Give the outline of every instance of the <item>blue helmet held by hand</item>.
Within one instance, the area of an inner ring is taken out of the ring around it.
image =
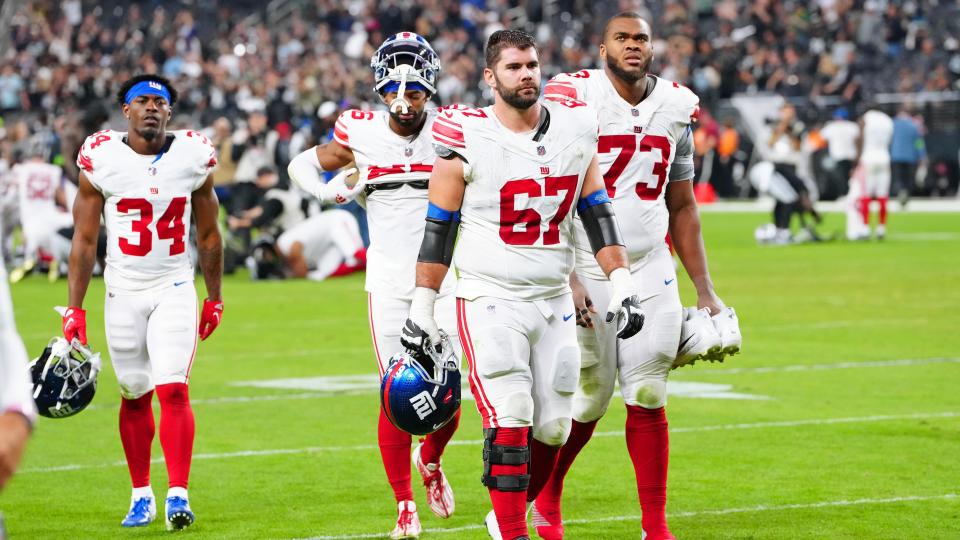
[[[429,358],[416,358],[408,352],[397,353],[392,356],[382,379],[380,393],[382,407],[387,417],[397,428],[414,435],[427,435],[439,429],[452,419],[459,408],[461,400],[461,378],[457,360],[447,335],[441,330],[441,343],[439,352],[431,351]]]
[[[29,369],[33,387],[33,397],[40,415],[52,418],[63,418],[75,415],[88,406],[93,399],[96,389],[96,379],[101,367],[100,355],[95,353],[75,339],[71,343],[60,337],[51,340],[40,356],[31,362]]]

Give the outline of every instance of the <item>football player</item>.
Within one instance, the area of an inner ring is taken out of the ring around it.
[[[156,504],[150,482],[150,455],[155,428],[151,397],[156,393],[160,403],[160,440],[169,477],[166,505],[166,524],[169,529],[181,529],[195,522],[186,494],[195,432],[187,385],[199,338],[206,340],[222,320],[223,302],[221,295],[223,256],[217,221],[218,203],[210,173],[217,163],[215,149],[201,133],[187,130],[168,131],[166,127],[178,95],[167,79],[153,75],[137,75],[121,85],[117,98],[129,126],[126,132],[106,130],[89,135],[78,154],[79,190],[74,205],[75,230],[69,264],[69,306],[63,314],[64,338],[87,342],[86,313],[82,307],[94,264],[101,213],[105,221],[108,240],[105,275],[106,293],[104,319],[108,348],[121,391],[119,421],[120,435],[133,486],[130,510],[122,522],[123,527],[146,526],[156,517]],[[198,325],[194,268],[186,248],[192,220],[196,225],[198,257],[207,291]]]
[[[696,289],[698,308],[706,308],[726,324],[732,316],[714,291],[707,265],[693,189],[693,146],[690,125],[698,115],[698,98],[682,85],[647,74],[653,57],[651,26],[635,12],[623,12],[608,20],[599,52],[606,68],[559,75],[549,82],[544,92],[550,97],[580,99],[595,107],[599,116],[598,157],[605,187],[618,216],[629,257],[630,281],[641,291],[642,309],[648,319],[642,331],[630,339],[617,340],[612,326],[591,319],[592,303],[602,305],[617,293],[604,278],[604,271],[590,258],[587,222],[577,222],[577,254],[575,300],[581,327],[578,331],[583,358],[574,404],[572,429],[548,483],[534,503],[532,520],[542,538],[562,539],[560,502],[564,476],[608,407],[618,375],[627,411],[626,431],[627,447],[634,465],[642,513],[643,535],[650,540],[671,539],[665,516],[668,437],[665,411],[667,374],[674,365],[680,343],[682,312],[674,264],[664,237],[669,232],[677,252]]]
[[[22,457],[32,426],[36,420],[37,411],[31,395],[27,367],[27,354],[22,341],[16,329],[13,308],[7,283],[5,267],[0,263],[0,491],[12,476]],[[2,535],[2,516],[0,516],[0,535]]]
[[[334,208],[322,212],[305,220],[281,234],[276,242],[276,250],[283,258],[290,271],[291,277],[320,281],[334,275],[344,275],[362,269],[365,262],[365,251],[356,218],[351,213],[341,209]]]
[[[494,509],[487,517],[488,530],[505,539],[527,538],[526,505],[544,484],[569,433],[580,362],[569,276],[575,262],[573,211],[582,217],[598,265],[613,284],[606,319],[622,339],[637,333],[643,322],[637,291],[627,266],[627,256],[596,160],[597,113],[578,100],[540,101],[540,69],[536,44],[528,34],[514,30],[494,31],[487,43],[484,79],[494,92],[494,105],[479,109],[459,107],[444,110],[432,126],[438,157],[430,180],[427,222],[417,266],[416,291],[403,332],[404,345],[417,351],[436,346],[440,339],[434,304],[452,261],[457,269],[457,312],[460,340],[470,365],[470,385],[485,427],[483,484],[488,488]]]
[[[870,204],[873,199],[879,204],[878,224],[875,230],[877,239],[883,239],[886,234],[887,206],[891,180],[891,163],[890,146],[893,138],[894,122],[887,114],[875,108],[871,108],[865,112],[859,121],[861,137],[858,141],[858,157],[859,165],[862,169],[862,185],[858,190],[860,194],[859,207],[863,224],[863,229],[869,237],[870,221]]]
[[[72,225],[71,214],[60,209],[56,198],[63,198],[63,171],[61,167],[45,162],[44,155],[46,150],[40,140],[32,140],[28,148],[29,157],[26,162],[14,166],[10,171],[17,186],[19,212],[25,247],[23,264],[12,271],[10,277],[12,282],[17,282],[24,278],[34,267],[41,251],[52,256],[49,271],[49,279],[54,282],[59,276],[59,263],[67,257],[70,242],[56,232]]]
[[[359,197],[366,207],[370,238],[367,254],[366,285],[371,335],[381,378],[391,356],[402,350],[399,332],[413,299],[414,272],[417,256],[416,248],[424,234],[423,216],[427,206],[427,185],[435,160],[430,133],[438,110],[426,106],[434,92],[441,63],[425,38],[410,32],[402,32],[386,39],[373,56],[371,64],[375,73],[375,90],[390,110],[386,111],[346,110],[336,122],[333,141],[310,149],[293,158],[288,169],[292,179],[323,202],[343,204]],[[417,538],[421,530],[410,484],[411,436],[395,427],[381,410],[378,425],[378,442],[385,471],[398,505],[398,518],[390,538]],[[459,410],[454,418],[437,432],[427,436],[414,451],[413,459],[426,487],[429,507],[440,518],[450,517],[454,510],[453,493],[440,466],[441,454],[459,424]],[[455,311],[452,280],[447,280],[441,290],[436,315],[454,338]],[[356,170],[352,168],[343,171],[324,185],[319,173],[340,169],[353,162],[361,171],[361,180],[351,187],[346,181]]]

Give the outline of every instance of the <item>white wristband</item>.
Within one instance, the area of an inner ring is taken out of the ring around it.
[[[410,311],[411,317],[415,320],[421,320],[424,318],[433,318],[435,302],[438,295],[438,291],[425,287],[416,287],[413,296]]]
[[[612,286],[614,291],[625,291],[636,288],[635,287],[632,276],[629,270],[625,267],[620,267],[615,269],[609,274],[608,278]]]

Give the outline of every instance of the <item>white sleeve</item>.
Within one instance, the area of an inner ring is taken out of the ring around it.
[[[27,367],[28,357],[23,343],[16,329],[13,312],[7,280],[6,272],[0,268],[0,413],[14,411],[22,414],[30,421],[31,425],[35,422],[37,414],[36,408],[31,395]]]
[[[301,188],[316,197],[320,196],[321,188],[324,182],[320,174],[323,170],[316,152],[316,145],[300,153],[291,160],[288,166],[288,173],[291,179]]]

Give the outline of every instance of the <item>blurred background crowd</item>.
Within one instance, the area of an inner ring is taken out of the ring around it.
[[[827,200],[845,195],[849,170],[824,124],[837,120],[854,121],[868,107],[878,107],[917,128],[909,177],[895,185],[893,195],[955,196],[960,175],[960,0],[900,1],[868,0],[719,0],[627,0],[599,2],[588,0],[373,0],[172,1],[5,0],[0,11],[0,190],[4,175],[33,148],[42,147],[44,160],[62,166],[67,181],[76,182],[75,155],[85,136],[106,126],[123,129],[114,95],[120,82],[140,72],[159,73],[173,80],[181,96],[171,128],[203,129],[221,153],[216,179],[229,227],[239,231],[264,225],[263,219],[252,225],[249,213],[271,189],[287,189],[286,164],[298,152],[329,139],[334,121],[343,109],[381,107],[373,89],[369,57],[386,36],[409,29],[425,36],[440,55],[443,67],[438,86],[437,103],[487,104],[492,98],[482,83],[482,46],[490,32],[506,27],[527,29],[539,43],[544,80],[557,73],[597,67],[602,25],[610,15],[623,10],[640,11],[653,24],[655,57],[653,72],[689,86],[702,100],[704,110],[696,131],[699,190],[704,199],[756,197],[745,171],[764,154],[766,135],[778,121],[778,108],[786,101],[795,105],[813,197]],[[240,240],[238,258],[249,248],[249,240]],[[353,208],[363,229],[363,210]]]

